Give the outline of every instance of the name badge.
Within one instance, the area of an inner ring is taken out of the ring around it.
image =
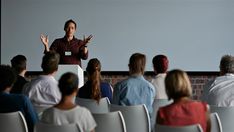
[[[65,56],[71,56],[71,51],[65,51]]]

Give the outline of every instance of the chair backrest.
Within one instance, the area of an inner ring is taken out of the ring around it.
[[[92,99],[88,99],[76,97],[76,104],[80,105],[81,106],[85,107],[90,110],[91,113],[108,113],[109,111],[109,106],[110,102],[108,98],[107,97],[100,99],[99,103],[97,103],[97,101]]]
[[[34,128],[34,132],[80,132],[80,130],[77,124],[73,124],[59,125],[47,124],[39,122],[39,123],[36,124]]]
[[[154,99],[153,106],[153,111],[151,120],[152,126],[155,126],[156,122],[157,114],[158,110],[160,107],[168,105],[172,103],[174,101],[172,100],[169,101],[168,99]],[[154,129],[154,128],[155,127],[151,128]]]
[[[48,107],[40,106],[34,106],[34,108],[38,116],[39,120],[41,119],[42,115],[44,110],[48,109]]]
[[[233,132],[234,128],[233,121],[234,123],[234,107],[222,107],[214,106],[210,105],[210,111],[212,112],[216,112],[218,115],[220,119],[222,126],[222,128],[223,132]]]
[[[169,126],[156,124],[155,127],[155,131],[158,132],[203,132],[203,131],[200,125],[199,124],[184,126]]]
[[[115,111],[117,112],[101,113],[93,113],[93,116],[97,124],[97,126],[95,130],[95,132],[126,132],[126,127],[124,119],[120,111]]]
[[[25,119],[23,115],[20,111],[16,111],[18,112],[2,113],[0,113],[0,131],[3,132],[28,132],[27,124],[26,123]]]
[[[217,113],[215,112],[216,113],[212,113],[210,114],[211,126],[211,132],[222,132],[222,125],[219,117]]]
[[[111,104],[110,107],[110,111],[121,111],[121,114],[122,112],[126,124],[127,132],[150,132],[151,130],[150,120],[148,111],[145,105],[126,106],[123,106]]]

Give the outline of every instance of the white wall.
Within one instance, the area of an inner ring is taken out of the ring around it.
[[[24,54],[28,59],[28,70],[33,71],[41,71],[40,66],[44,48],[39,39],[40,33],[48,34],[50,39],[50,43],[56,38],[64,36],[63,26],[66,20],[71,19],[75,20],[78,24],[78,31],[76,35],[79,39],[84,35],[91,34],[95,36],[89,46],[89,59],[96,57],[100,59],[103,71],[127,71],[128,59],[132,53],[139,52],[146,54],[147,58],[147,65],[146,70],[151,72],[152,68],[151,60],[155,54],[166,54],[170,60],[170,69],[179,68],[189,71],[217,71],[221,56],[225,54],[234,54],[234,1],[232,0],[2,0],[1,15],[1,64],[9,64],[11,58],[17,54]],[[88,61],[83,61],[83,68],[85,68]]]

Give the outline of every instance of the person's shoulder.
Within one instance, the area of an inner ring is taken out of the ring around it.
[[[30,101],[28,100],[30,99],[26,96],[22,94],[8,94],[10,95],[9,98],[11,98],[11,99],[16,101],[17,102],[22,103]]]

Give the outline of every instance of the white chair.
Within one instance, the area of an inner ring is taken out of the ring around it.
[[[221,107],[210,105],[210,111],[212,112],[216,112],[218,115],[220,119],[222,126],[222,128],[223,132],[233,132],[234,128],[234,107]]]
[[[215,112],[216,113],[212,113],[210,114],[211,126],[211,132],[222,132],[222,125],[219,117],[217,113]]]
[[[200,125],[199,124],[184,126],[169,126],[156,124],[155,127],[155,131],[158,132],[203,132],[203,131]]]
[[[94,113],[93,116],[97,124],[97,126],[95,130],[95,132],[126,132],[126,128],[124,119],[120,111],[115,111],[117,112],[101,113]]]
[[[80,132],[80,130],[77,124],[71,124],[61,125],[45,124],[40,122],[36,124],[34,128],[34,132]]]
[[[28,132],[27,124],[26,123],[25,119],[23,115],[20,111],[16,111],[18,112],[2,113],[0,113],[0,131],[3,132]]]
[[[40,120],[44,110],[48,109],[49,107],[38,106],[34,106],[34,108],[38,116],[39,120]]]
[[[126,124],[127,132],[150,132],[151,130],[150,120],[148,111],[145,105],[126,106],[123,106],[111,104],[110,107],[110,111],[121,111],[121,114],[122,112]]]
[[[91,113],[108,113],[109,111],[109,106],[110,102],[109,99],[105,97],[105,98],[100,99],[99,103],[97,103],[97,101],[92,99],[88,99],[76,97],[76,104],[77,104],[81,106],[85,107],[90,110]]]
[[[152,126],[155,126],[156,122],[157,114],[159,108],[170,104],[174,101],[173,100],[163,99],[154,99],[153,106],[153,111],[151,120]],[[155,127],[151,128],[154,129],[154,128]]]

